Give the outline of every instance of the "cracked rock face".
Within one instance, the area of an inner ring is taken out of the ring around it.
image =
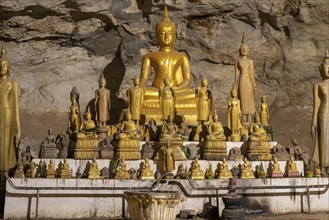
[[[69,94],[73,86],[77,87],[80,93],[80,104],[83,110],[94,99],[94,90],[98,88],[98,77],[103,72],[107,80],[107,87],[111,90],[112,110],[112,124],[119,116],[119,111],[126,107],[125,96],[126,89],[130,87],[135,74],[139,74],[142,57],[148,52],[158,50],[154,32],[156,23],[161,19],[163,11],[163,0],[57,0],[1,0],[0,5],[0,42],[6,46],[12,66],[11,76],[20,84],[20,106],[22,117],[23,135],[38,139],[46,134],[46,127],[53,127],[59,131],[66,126],[67,111],[70,104]],[[312,148],[309,134],[310,120],[312,109],[312,85],[321,80],[316,67],[322,62],[325,49],[329,44],[329,11],[327,0],[192,0],[167,0],[170,17],[177,25],[177,37],[175,46],[177,50],[187,53],[190,58],[195,87],[200,81],[202,76],[206,75],[214,91],[214,108],[225,109],[234,78],[234,64],[239,55],[238,51],[243,31],[250,49],[249,57],[254,61],[259,104],[262,93],[267,95],[272,117],[271,121],[279,141],[285,145],[293,134],[305,148]],[[226,113],[224,109],[219,119],[226,125]],[[45,123],[45,116],[52,123]]]

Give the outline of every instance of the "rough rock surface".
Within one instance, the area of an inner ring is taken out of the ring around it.
[[[80,104],[84,109],[94,97],[94,90],[98,88],[99,74],[104,73],[111,91],[112,108],[111,112],[112,118],[111,123],[115,122],[121,109],[125,107],[125,90],[130,87],[135,74],[140,72],[141,59],[147,52],[157,50],[154,31],[156,23],[160,20],[163,10],[162,0],[42,0],[0,0],[0,43],[4,44],[8,50],[8,57],[13,65],[11,75],[20,84],[20,107],[22,116],[23,135],[37,139],[43,138],[48,126],[58,131],[66,126],[66,113],[70,104],[69,94],[72,87],[76,86],[80,92]],[[187,53],[190,58],[195,86],[199,82],[203,74],[207,76],[214,91],[215,107],[225,109],[234,78],[234,64],[237,57],[243,31],[250,47],[250,58],[254,59],[258,98],[263,94],[268,95],[272,118],[271,121],[280,143],[288,144],[292,134],[307,148],[312,148],[309,132],[312,109],[312,85],[321,79],[316,67],[322,62],[325,48],[329,46],[329,13],[328,0],[171,0],[167,0],[170,17],[177,23],[177,33],[176,48]],[[221,111],[221,120],[226,124],[225,111]]]

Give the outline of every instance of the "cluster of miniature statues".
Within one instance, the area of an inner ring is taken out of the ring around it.
[[[198,142],[201,158],[205,160],[222,160],[214,174],[211,165],[204,174],[196,158],[189,171],[180,166],[178,170],[193,179],[200,178],[230,178],[232,174],[227,165],[226,160],[244,159],[244,163],[240,167],[241,178],[254,178],[254,173],[248,161],[270,161],[274,159],[269,177],[282,177],[286,172],[286,176],[300,176],[293,159],[303,159],[301,150],[296,148],[290,149],[278,146],[272,149],[270,143],[273,139],[273,132],[269,124],[269,111],[264,94],[261,98],[261,102],[257,112],[255,103],[256,97],[256,85],[254,74],[253,61],[247,57],[249,49],[244,34],[239,51],[241,57],[236,61],[235,70],[235,80],[232,87],[231,97],[228,101],[228,120],[227,129],[219,122],[217,112],[213,108],[213,92],[206,77],[202,78],[200,85],[196,88],[191,88],[192,78],[188,56],[174,49],[174,42],[176,34],[176,25],[170,20],[166,6],[163,17],[156,27],[156,35],[160,47],[159,51],[148,53],[143,57],[140,78],[137,74],[133,82],[133,87],[127,90],[127,109],[123,110],[117,124],[109,125],[111,103],[110,96],[110,90],[106,88],[106,77],[102,73],[99,80],[100,88],[96,90],[95,103],[86,107],[86,112],[82,121],[79,101],[80,95],[75,86],[70,93],[71,105],[69,109],[69,115],[67,131],[62,131],[55,137],[50,128],[46,139],[40,144],[40,158],[72,158],[79,160],[93,160],[88,171],[88,178],[100,178],[100,172],[97,165],[97,158],[120,161],[114,178],[130,178],[124,160],[138,160],[142,158],[149,152],[148,158],[157,161],[158,168],[160,174],[173,171],[175,162],[190,159],[187,147],[183,145],[184,140]],[[313,159],[316,163],[315,170],[315,176],[324,175],[329,164],[328,136],[322,127],[327,127],[327,116],[329,107],[321,104],[328,99],[326,91],[328,86],[326,81],[315,85],[315,107],[312,128],[312,137],[317,140]],[[10,68],[3,48],[1,54],[1,64],[0,99],[16,103],[11,105],[7,108],[0,108],[0,115],[10,119],[7,124],[12,125],[7,138],[0,138],[0,147],[9,146],[0,150],[1,154],[10,154],[11,160],[5,162],[1,159],[1,170],[5,171],[15,166],[16,160],[12,156],[13,152],[11,146],[17,146],[20,135],[20,128],[18,115],[16,83],[10,87],[14,100],[4,96],[4,91],[10,91],[8,87],[3,87],[2,82],[9,79],[2,77],[7,76]],[[71,176],[69,166],[66,159],[56,170],[52,161],[43,176],[67,178]],[[144,161],[136,175],[142,179],[154,178],[154,173],[150,168],[148,160]],[[247,151],[243,156],[239,147],[232,148],[227,155],[227,142],[247,142]],[[323,79],[327,79],[329,75],[329,53],[327,53],[325,61],[320,68]],[[276,160],[281,156],[281,160],[290,161],[285,172],[281,172]],[[35,166],[32,161],[30,167],[20,176],[33,177]],[[148,85],[149,77],[153,69],[154,79],[151,85]],[[262,163],[259,167],[258,176],[263,176],[264,172]],[[141,150],[141,141],[146,141]],[[17,169],[21,171],[21,162]],[[90,109],[95,109],[94,116]],[[307,173],[311,175],[311,168]]]

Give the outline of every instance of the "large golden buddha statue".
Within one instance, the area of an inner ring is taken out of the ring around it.
[[[180,115],[184,114],[188,122],[192,121],[196,122],[197,113],[195,95],[194,91],[189,88],[191,83],[191,76],[189,60],[186,54],[178,52],[174,48],[174,43],[176,35],[176,26],[169,17],[166,5],[165,5],[163,19],[156,25],[156,36],[160,47],[159,51],[149,53],[144,56],[141,69],[141,85],[144,89],[144,101],[142,109],[142,114],[145,115],[145,121],[153,119],[161,123],[161,116],[159,98],[159,91],[165,86],[164,83],[166,77],[168,77],[170,82],[169,86],[173,89],[175,100],[175,109],[177,114]],[[152,67],[155,74],[155,76],[151,87],[146,87],[151,71]]]

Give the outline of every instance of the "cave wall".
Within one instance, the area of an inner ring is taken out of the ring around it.
[[[22,135],[37,145],[45,135],[47,127],[53,127],[56,132],[65,128],[67,121],[67,113],[70,103],[69,94],[73,86],[77,87],[80,93],[80,104],[83,109],[92,102],[100,74],[104,73],[107,80],[107,86],[111,91],[111,124],[117,120],[120,110],[126,107],[126,91],[131,85],[135,74],[139,74],[142,57],[147,53],[158,49],[154,33],[156,23],[161,19],[163,11],[163,0],[22,0],[0,0],[0,41],[7,49],[8,57],[12,63],[11,76],[19,83],[20,89],[19,99],[22,124]],[[289,144],[291,135],[295,136],[307,151],[312,145],[309,134],[312,110],[312,85],[321,80],[318,67],[323,60],[325,50],[329,43],[329,2],[325,0],[167,0],[170,17],[177,25],[176,49],[186,53],[190,58],[194,86],[200,82],[202,76],[206,75],[214,91],[214,107],[220,110],[220,120],[226,125],[226,108],[234,77],[234,64],[239,55],[238,51],[243,31],[250,49],[249,57],[254,60],[258,104],[263,93],[267,95],[271,113],[271,124],[280,143]]]

